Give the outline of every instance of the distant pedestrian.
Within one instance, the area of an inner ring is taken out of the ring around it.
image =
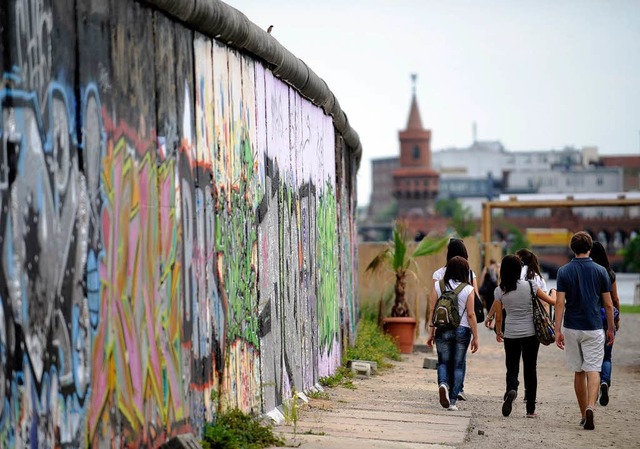
[[[468,261],[468,252],[463,240],[458,238],[452,238],[449,242],[447,248],[447,253],[446,258],[447,262],[458,255]],[[479,294],[476,275],[470,268],[468,278],[465,282],[472,286],[475,294]],[[446,267],[445,265],[434,272],[432,276],[434,283],[437,283],[444,278]],[[464,380],[462,386],[458,394],[457,400],[467,401],[467,397],[464,391]],[[433,306],[437,298],[435,288],[431,294],[430,304]],[[466,358],[465,360],[464,374],[466,377]],[[426,326],[430,323],[430,321],[427,316]]]
[[[523,280],[531,280],[542,290],[546,292],[547,288],[546,282],[541,272],[540,266],[536,254],[526,248],[517,250],[516,255],[521,259],[522,263],[520,278]]]
[[[532,290],[538,298],[549,304],[554,304],[555,300],[530,280],[526,281],[521,279],[521,259],[515,255],[506,255],[501,262],[499,287],[495,289],[496,333],[496,341],[504,342],[506,373],[506,387],[502,409],[503,416],[509,416],[512,410],[512,402],[516,398],[519,383],[518,379],[521,357],[523,365],[524,386],[526,391],[526,416],[532,418],[537,416],[535,412],[537,391],[537,357],[540,344],[535,334],[532,305]],[[504,327],[504,336],[502,331],[503,307],[509,318]]]
[[[611,295],[611,283],[606,269],[594,262],[589,255],[593,244],[591,237],[588,233],[581,231],[573,235],[569,246],[576,255],[570,262],[559,269],[557,277],[557,297],[555,322],[556,344],[559,348],[565,350],[567,364],[574,372],[574,389],[582,417],[580,424],[587,430],[594,430],[594,410],[600,386],[600,372],[604,357],[605,332],[602,325],[601,308],[604,308],[607,322],[606,341],[610,346],[614,341],[614,316]]]
[[[454,290],[462,283],[468,283],[457,295],[458,302],[457,307],[461,317],[460,324],[455,329],[437,329],[431,326],[427,344],[430,349],[435,341],[438,357],[437,373],[440,404],[450,410],[458,410],[456,403],[458,399],[458,395],[462,390],[466,367],[466,359],[467,351],[470,345],[472,354],[476,352],[479,347],[477,325],[475,317],[473,287],[468,282],[470,269],[467,260],[459,255],[450,259],[447,263],[443,279],[445,290]],[[440,280],[433,285],[437,296],[441,296]],[[429,323],[433,314],[433,307],[429,314]]]
[[[490,311],[494,300],[494,293],[495,289],[498,285],[499,267],[495,259],[490,259],[489,264],[484,267],[480,277],[481,281],[479,291],[488,313]]]
[[[530,280],[540,289],[545,292],[547,292],[547,284],[541,272],[537,256],[530,249],[523,248],[514,253],[521,259],[521,266],[520,279],[525,281]],[[489,328],[493,328],[493,322],[495,315],[495,307],[492,306],[485,319],[485,326]],[[549,294],[555,299],[555,289],[552,293],[550,290]],[[549,306],[545,304],[548,311]]]
[[[610,293],[614,309],[614,318],[615,332],[619,331],[620,323],[620,317],[619,313],[620,305],[617,289],[616,274],[611,268],[605,248],[600,242],[594,241],[590,255],[594,262],[604,267],[607,271],[611,284],[611,289]],[[600,405],[605,406],[609,404],[609,391],[611,386],[612,364],[612,354],[613,344],[604,344],[604,357],[601,369],[600,389],[599,400]],[[606,320],[605,309],[601,307],[601,315],[605,331],[608,329]]]

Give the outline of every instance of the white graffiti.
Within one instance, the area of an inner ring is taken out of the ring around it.
[[[22,73],[26,74],[28,86],[36,91],[41,92],[51,78],[50,69],[52,65],[51,38],[53,19],[51,10],[45,8],[44,0],[17,0],[15,7],[16,27],[17,57],[17,61]]]

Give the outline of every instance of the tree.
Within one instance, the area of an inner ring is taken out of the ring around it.
[[[630,241],[623,251],[624,261],[624,265],[626,270],[632,272],[640,272],[640,236],[636,236],[633,240]]]
[[[406,317],[410,316],[405,296],[407,275],[411,274],[415,276],[416,258],[436,254],[448,245],[449,236],[439,237],[426,236],[416,247],[413,252],[409,254],[409,246],[413,240],[402,221],[396,221],[393,230],[393,241],[389,242],[387,247],[377,254],[369,264],[365,271],[375,272],[382,268],[391,269],[395,274],[395,282],[394,286],[395,300],[391,312],[391,317]]]
[[[453,218],[456,212],[461,210],[462,206],[460,202],[456,199],[441,199],[436,202],[435,209],[437,214],[443,217],[449,218]]]
[[[531,245],[526,237],[516,226],[512,225],[508,225],[509,232],[508,241],[507,253],[514,253],[518,250],[523,248],[527,248]]]
[[[452,218],[450,223],[452,227],[456,230],[457,234],[462,238],[474,235],[476,232],[477,226],[476,221],[474,217],[470,207],[461,207],[461,209],[455,212]]]
[[[475,234],[477,227],[476,221],[473,215],[471,208],[467,206],[463,206],[461,202],[457,199],[442,199],[437,201],[435,208],[436,212],[440,215],[451,219],[449,224],[461,238],[467,237]]]

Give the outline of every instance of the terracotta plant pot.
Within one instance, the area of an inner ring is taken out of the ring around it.
[[[408,354],[413,352],[415,333],[416,319],[412,317],[388,317],[383,319],[383,328],[385,332],[393,337],[401,353]]]

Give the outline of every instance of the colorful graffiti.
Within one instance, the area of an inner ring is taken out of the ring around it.
[[[336,176],[336,142],[332,119],[276,77],[260,62],[205,36],[189,33],[188,50],[193,50],[193,65],[172,65],[175,93],[148,90],[143,77],[163,76],[150,53],[136,49],[139,60],[130,71],[122,60],[131,50],[120,40],[96,72],[95,82],[77,82],[65,75],[69,68],[56,65],[53,32],[60,14],[51,11],[51,3],[11,0],[7,14],[16,47],[7,58],[16,58],[0,92],[0,447],[158,447],[173,435],[188,431],[197,433],[223,409],[233,407],[258,414],[272,410],[297,391],[306,391],[340,364],[342,335],[351,335],[356,301],[353,284],[354,237],[346,175]],[[117,0],[116,21],[134,6],[139,17],[157,13]],[[152,116],[135,106],[166,108]],[[183,27],[163,19],[153,27]],[[156,116],[162,124],[167,135],[156,135]],[[162,30],[163,39],[175,39],[172,29]],[[164,99],[140,98],[150,92]],[[165,67],[174,55],[163,54]],[[117,37],[127,33],[119,24]]]
[[[32,445],[43,447],[52,446],[53,434],[50,415],[62,415],[66,422],[57,429],[61,442],[77,441],[81,432],[77,415],[82,409],[89,386],[91,373],[90,314],[84,274],[87,263],[89,226],[89,200],[86,180],[79,163],[74,114],[70,105],[73,98],[63,86],[51,82],[48,89],[46,109],[42,111],[36,94],[18,89],[6,89],[0,92],[2,124],[2,180],[0,193],[2,209],[2,275],[0,296],[3,310],[0,348],[3,364],[3,376],[9,385],[2,388],[3,403],[0,412],[0,429],[6,429],[0,438],[8,447]],[[19,404],[25,405],[31,413],[25,415]],[[10,79],[19,82],[19,76],[14,74]],[[38,432],[33,432],[33,426],[38,426]]]

